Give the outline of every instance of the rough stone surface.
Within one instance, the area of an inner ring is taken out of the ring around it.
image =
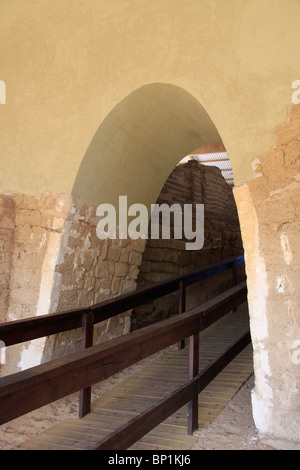
[[[0,199],[0,322],[6,321],[9,304],[10,278],[11,272],[12,254],[14,241],[15,219],[15,206],[13,201],[5,196],[1,196]]]
[[[181,204],[196,202],[205,203],[205,245],[199,252],[185,250],[185,242],[178,240],[148,240],[145,253],[146,240],[118,239],[99,240],[96,233],[98,219],[95,207],[71,196],[59,194],[45,194],[39,197],[14,194],[3,196],[0,204],[1,218],[0,228],[3,232],[0,249],[0,284],[2,291],[1,313],[3,321],[11,321],[23,318],[90,306],[145,285],[149,285],[242,252],[242,245],[238,225],[238,219],[231,188],[226,184],[218,169],[202,167],[195,161],[175,168],[163,189],[157,202],[161,204],[177,202]],[[42,362],[76,351],[80,346],[82,330],[78,330],[36,340],[9,348],[1,374],[8,374],[34,366]],[[139,309],[132,317],[133,328],[159,320],[177,311],[178,295],[174,294]],[[95,326],[95,344],[130,331],[132,311],[123,314]],[[216,292],[216,286],[208,283],[205,288],[189,288],[188,305],[205,300]],[[231,274],[217,285],[224,287],[231,282]]]
[[[291,108],[288,122],[276,128],[277,145],[267,153],[254,161],[256,176],[254,180],[235,189],[235,195],[239,211],[245,251],[252,339],[254,350],[255,385],[252,396],[254,420],[260,432],[289,440],[300,441],[299,427],[300,331],[299,310],[300,300],[299,289],[300,267],[300,250],[299,246],[300,218],[299,202],[300,198],[300,104]]]
[[[145,246],[145,240],[117,239],[100,240],[96,234],[96,226],[99,219],[96,215],[96,208],[76,199],[66,222],[60,244],[60,249],[54,275],[54,282],[51,299],[51,311],[62,311],[90,306],[136,289],[136,279],[141,261],[141,254]],[[81,335],[81,330],[56,335],[47,339],[43,361],[73,352],[80,347]],[[131,310],[115,317],[96,325],[94,329],[94,345],[129,332]]]
[[[199,269],[228,258],[243,254],[243,248],[236,206],[231,188],[225,181],[219,169],[202,165],[195,161],[190,161],[175,167],[165,184],[158,198],[157,203],[171,205],[176,203],[182,206],[187,203],[192,204],[204,204],[204,244],[201,250],[186,250],[185,241],[172,239],[148,239],[137,282],[138,288],[146,286]],[[132,316],[132,330],[142,327],[178,313],[178,292],[176,292],[135,309]],[[232,273],[228,272],[216,277],[188,287],[186,303],[187,308],[206,301],[232,285]],[[243,274],[243,270],[239,270],[239,275]]]
[[[70,196],[47,194],[38,197],[15,194],[5,196],[10,203],[15,209],[14,222],[12,226],[14,230],[13,244],[10,245],[10,273],[9,304],[7,310],[6,321],[10,321],[49,313],[49,302],[53,281],[53,273],[62,229],[71,204]],[[40,339],[30,343],[26,343],[8,348],[6,354],[6,363],[1,370],[3,374],[12,373],[38,364],[41,360],[44,344],[44,339]],[[3,221],[1,220],[0,229],[2,229]]]
[[[254,422],[260,433],[282,439],[299,442],[299,365],[300,361],[299,296],[300,253],[299,248],[300,216],[299,206],[300,192],[300,105],[291,106],[289,121],[276,129],[277,145],[268,152],[253,161],[255,179],[234,189],[234,193],[238,208],[245,251],[252,340],[254,349],[255,386],[252,396]],[[44,194],[38,197],[15,194],[0,195],[0,229],[1,233],[0,256],[0,286],[3,297],[0,308],[1,319],[8,321],[96,303],[134,288],[141,282],[137,278],[145,242],[123,240],[94,243],[95,231],[94,208],[61,194]],[[78,346],[81,335],[77,332],[72,347],[73,338],[61,337],[39,340],[7,349],[7,363],[0,371],[4,374],[30,367],[58,354],[66,354]],[[147,282],[156,282],[161,279],[161,274],[174,276],[176,268],[189,265],[187,260],[183,261],[176,246],[164,246],[164,259],[157,240],[157,246],[148,246],[140,270]],[[207,231],[205,239],[216,254],[222,245],[223,258],[231,254],[231,237],[227,238],[225,214],[229,207],[223,205],[216,224],[218,203],[212,201],[213,190],[207,201],[205,213],[211,216],[204,229],[213,228],[213,237]],[[129,331],[130,323],[130,312],[100,325],[96,333],[96,341]],[[143,317],[153,317],[153,312],[144,311]],[[204,245],[203,256],[209,252]],[[182,187],[177,196],[182,198]]]
[[[145,240],[99,240],[96,234],[96,224],[99,219],[95,216],[96,208],[70,196],[58,194],[45,194],[39,197],[13,194],[0,198],[0,230],[3,234],[0,247],[0,284],[3,300],[0,313],[3,321],[8,321],[93,305],[109,298],[135,289],[141,255],[145,245]],[[1,374],[5,375],[37,365],[42,362],[75,351],[80,346],[81,330],[69,333],[40,339],[7,348],[6,363],[2,366]],[[130,331],[130,311],[100,324],[95,329],[95,342],[103,341]]]

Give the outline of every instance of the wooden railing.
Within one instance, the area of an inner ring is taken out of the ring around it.
[[[190,402],[189,409],[188,432],[193,432],[197,423],[197,395],[204,383],[209,379],[250,341],[249,332],[210,368],[198,375],[198,332],[246,300],[247,296],[246,284],[242,283],[209,301],[185,313],[185,290],[187,286],[230,269],[233,274],[233,285],[237,280],[237,266],[245,261],[241,256],[177,278],[118,297],[86,309],[80,309],[16,321],[0,325],[0,338],[7,346],[80,327],[83,327],[82,342],[83,350],[65,357],[4,377],[0,379],[0,424],[4,423],[75,392],[80,390],[80,413],[81,417],[90,411],[90,387],[131,365],[177,342],[189,337],[190,359],[190,375],[188,384],[150,410],[144,415],[129,423],[135,430],[131,435],[136,436],[147,432],[148,428],[169,413],[183,401]],[[168,294],[180,290],[179,314],[171,318],[149,326],[97,346],[92,346],[94,324],[112,317],[148,301]],[[110,438],[95,448],[115,448],[113,442],[121,442],[120,436]],[[126,441],[120,445],[127,445]]]
[[[183,312],[185,308],[186,287],[190,285],[229,270],[232,270],[232,284],[236,286],[237,280],[237,267],[244,263],[244,256],[239,256],[222,262],[214,264],[200,270],[175,278],[158,283],[152,286],[143,288],[100,303],[87,308],[81,308],[57,313],[42,315],[0,324],[0,341],[4,342],[6,346],[14,345],[31,340],[79,328],[83,326],[84,330],[89,328],[90,323],[96,324],[121,313],[160,297],[179,290],[180,294],[180,298],[179,313]],[[86,321],[86,315],[93,314],[93,322]]]

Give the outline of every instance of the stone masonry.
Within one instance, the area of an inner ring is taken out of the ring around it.
[[[5,322],[7,318],[7,314],[9,305],[10,283],[11,265],[14,240],[15,220],[15,208],[14,201],[4,196],[0,198],[0,322]]]
[[[299,246],[300,218],[300,105],[291,107],[288,121],[276,128],[277,145],[265,154],[254,160],[255,179],[236,188],[234,192],[239,212],[246,256],[246,264],[251,333],[254,352],[255,386],[252,396],[254,421],[260,432],[270,436],[274,435],[280,438],[300,442],[299,409],[300,361],[300,318],[299,313],[300,299],[299,290],[300,268],[300,250]]]
[[[185,241],[170,239],[147,240],[146,246],[137,282],[138,288],[146,286],[202,268],[225,259],[243,254],[243,249],[236,207],[231,187],[227,184],[218,168],[201,165],[196,161],[191,160],[184,164],[177,165],[168,178],[158,198],[157,204],[166,203],[170,205],[178,202],[182,207],[184,203],[197,204],[204,204],[204,247],[200,250],[185,250]],[[178,312],[178,293],[174,293],[134,309],[132,317],[132,329],[138,328],[170,316]],[[187,308],[207,300],[232,285],[232,273],[228,272],[189,287],[187,291]],[[239,274],[243,274],[242,269]]]
[[[141,256],[145,244],[145,240],[99,240],[96,235],[96,208],[66,195],[54,194],[45,194],[39,197],[11,194],[1,198],[0,212],[1,210],[0,229],[3,234],[0,247],[1,289],[3,300],[1,307],[1,315],[4,322],[92,305],[112,297],[135,289]],[[7,348],[6,363],[1,370],[1,374],[5,375],[37,365],[44,361],[75,351],[79,347],[81,332],[78,331],[36,340]],[[100,324],[95,329],[95,342],[103,341],[127,332],[130,328],[130,311]]]

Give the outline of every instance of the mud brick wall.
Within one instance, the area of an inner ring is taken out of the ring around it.
[[[202,165],[195,161],[190,161],[175,167],[165,184],[159,196],[157,203],[171,205],[175,203],[184,204],[204,204],[204,247],[200,250],[185,250],[185,241],[173,239],[169,240],[147,240],[146,246],[136,286],[140,288],[198,269],[225,259],[243,254],[243,248],[237,211],[231,188],[223,178],[219,169]],[[133,330],[171,316],[178,312],[178,292],[139,307],[134,310],[132,316],[132,326]],[[232,285],[232,273],[229,272],[187,288],[187,308],[205,301]],[[243,275],[242,269],[239,274]]]
[[[3,196],[0,199],[0,322],[5,322],[7,318],[7,314],[9,306],[10,288],[10,281],[11,269],[15,227],[15,204],[10,198]]]

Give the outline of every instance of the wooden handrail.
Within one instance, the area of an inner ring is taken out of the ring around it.
[[[122,450],[126,449],[136,442],[188,402],[194,405],[195,408],[191,419],[188,420],[188,425],[192,427],[188,431],[190,435],[198,426],[198,400],[193,404],[192,398],[200,393],[232,360],[238,354],[249,344],[251,340],[249,331],[241,336],[236,342],[229,346],[221,356],[185,384],[137,416],[133,418],[128,422],[96,444],[93,450]]]
[[[246,283],[243,282],[211,300],[186,312],[120,337],[59,359],[4,377],[0,379],[0,425],[68,395],[88,387],[107,378],[133,364],[183,339],[191,336],[202,330],[243,302],[247,299],[247,292]]]
[[[216,275],[231,269],[235,272],[238,265],[244,263],[244,256],[231,258],[220,263],[216,263],[202,269],[168,280],[163,281],[152,286],[143,288],[117,297],[86,308],[73,309],[73,310],[49,314],[32,317],[0,324],[0,339],[7,346],[13,345],[43,337],[79,328],[82,326],[82,319],[85,314],[89,313],[93,313],[93,320],[94,324],[98,323],[152,300],[163,296],[178,290],[182,284],[185,288],[192,284]]]
[[[186,309],[185,303],[187,286],[216,275],[231,269],[233,269],[232,282],[235,286],[237,282],[237,266],[244,263],[244,256],[240,256],[235,258],[231,258],[220,263],[216,263],[196,271],[168,280],[163,281],[152,286],[137,290],[100,303],[86,308],[81,308],[68,311],[28,318],[0,324],[0,339],[7,346],[9,346],[78,328],[82,327],[82,349],[90,348],[93,344],[93,329],[95,324],[129,310],[139,305],[145,304],[149,301],[179,290],[179,298],[178,313],[183,313]],[[79,417],[81,418],[90,412],[91,396],[91,388],[88,386],[81,390],[80,396]],[[179,349],[183,348],[185,344],[185,339],[181,339],[179,343]]]

